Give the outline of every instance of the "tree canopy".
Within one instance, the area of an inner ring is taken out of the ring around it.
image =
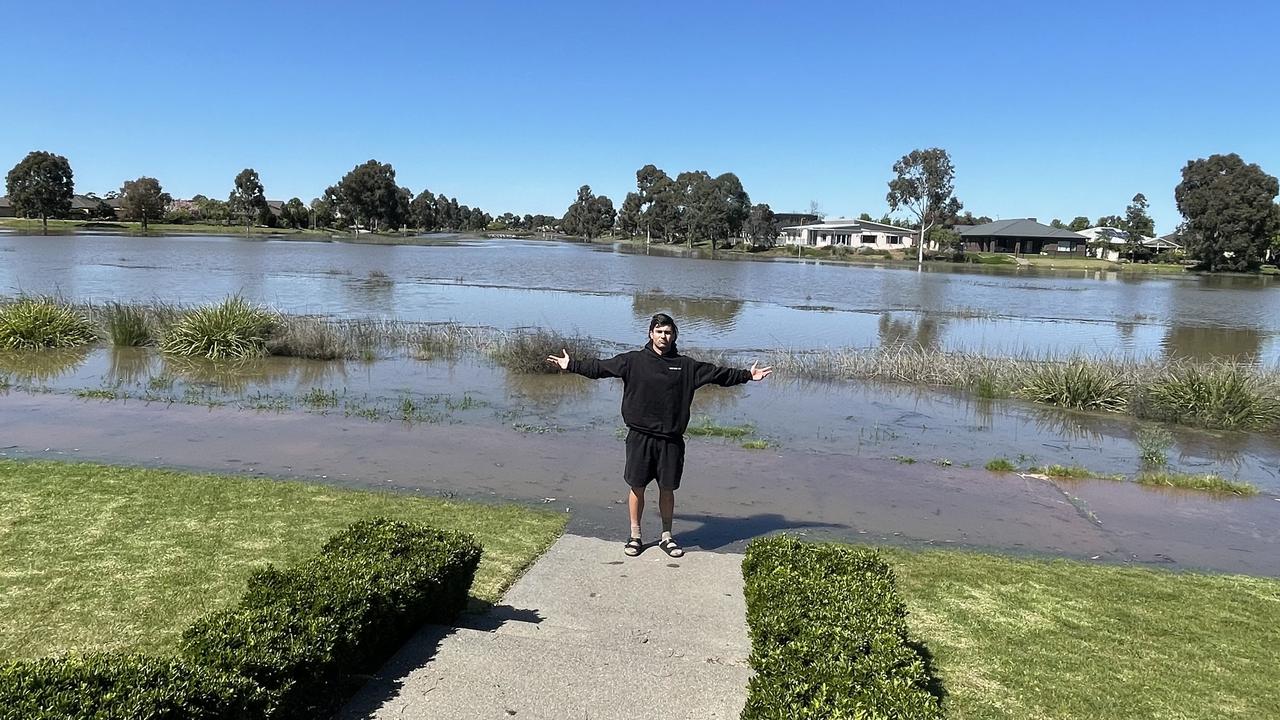
[[[579,188],[576,201],[568,207],[561,224],[562,230],[566,233],[585,237],[589,239],[597,237],[613,227],[616,215],[612,200],[605,196],[595,196],[589,185],[584,185]]]
[[[41,218],[43,231],[47,234],[47,221],[49,217],[57,217],[69,213],[74,192],[73,174],[69,162],[65,157],[44,151],[33,151],[11,169],[6,178],[6,191],[17,215],[32,218],[37,217]]]
[[[164,192],[159,182],[154,178],[144,176],[137,179],[124,182],[120,192],[125,220],[141,220],[143,233],[147,231],[149,221],[160,217],[172,199],[169,194]]]
[[[920,226],[919,261],[923,260],[924,239],[931,227],[958,214],[963,205],[954,195],[954,167],[946,150],[936,147],[923,150],[917,149],[902,157],[893,167],[895,177],[888,182],[889,191],[885,197],[892,212],[904,208],[914,215]]]
[[[247,232],[254,221],[265,222],[265,216],[270,214],[263,185],[256,170],[249,168],[245,168],[235,178],[233,188],[228,199],[228,205],[230,212],[241,217]]]
[[[331,203],[335,213],[347,224],[376,231],[380,229],[400,227],[407,223],[410,204],[409,192],[396,184],[395,172],[391,165],[372,159],[349,171],[337,184],[325,190],[325,199]]]
[[[1121,227],[1126,233],[1125,249],[1132,261],[1136,260],[1139,253],[1147,252],[1142,243],[1143,237],[1152,237],[1155,233],[1153,219],[1147,214],[1148,202],[1143,193],[1138,193],[1133,198],[1130,205],[1126,209],[1126,213]]]
[[[1211,271],[1241,271],[1257,269],[1280,223],[1274,203],[1279,190],[1277,178],[1266,173],[1257,164],[1247,164],[1235,153],[1189,161],[1182,171],[1182,181],[1175,189],[1175,199],[1179,211],[1186,219],[1184,234],[1188,255],[1198,261],[1202,268]]]
[[[772,247],[780,233],[780,225],[768,204],[757,204],[751,207],[743,232],[746,237],[753,247]]]

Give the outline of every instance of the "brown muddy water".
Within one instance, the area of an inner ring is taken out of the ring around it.
[[[1238,477],[1265,489],[1262,498],[1216,498],[1110,481],[1054,482],[982,470],[984,462],[998,456],[1025,465],[1077,464],[1098,472],[1133,474],[1139,466],[1131,419],[1043,409],[1015,401],[976,402],[946,393],[862,383],[806,383],[777,377],[733,389],[705,388],[694,402],[695,421],[750,428],[742,439],[690,439],[688,478],[677,514],[690,543],[707,549],[734,548],[755,534],[786,529],[811,535],[912,545],[938,544],[1280,575],[1280,485],[1275,476],[1280,444],[1266,436],[1213,434],[1174,428],[1170,463],[1179,469]],[[386,487],[476,499],[501,498],[572,511],[574,530],[612,538],[625,523],[621,470],[620,384],[571,376],[513,374],[475,358],[428,362],[394,358],[365,363],[268,358],[237,366],[170,360],[146,349],[96,349],[88,352],[0,355],[0,373],[11,385],[0,399],[0,453],[24,457],[70,457],[293,477],[364,487]],[[743,449],[745,439],[765,439],[765,450]]]

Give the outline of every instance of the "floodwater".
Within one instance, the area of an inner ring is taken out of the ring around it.
[[[1148,276],[1088,271],[1006,270],[931,267],[927,270],[809,261],[716,261],[672,256],[656,246],[647,255],[630,246],[587,245],[533,240],[492,240],[455,236],[420,245],[399,246],[232,237],[135,237],[112,235],[0,236],[0,295],[55,294],[77,301],[206,303],[235,293],[286,312],[459,323],[500,328],[549,327],[628,345],[642,339],[646,318],[661,310],[676,316],[687,346],[744,351],[872,346],[903,341],[931,348],[999,353],[1126,355],[1145,357],[1235,358],[1271,364],[1280,360],[1275,317],[1280,317],[1280,296],[1271,277]]]
[[[99,348],[88,351],[56,351],[0,354],[0,375],[21,390],[76,395],[87,400],[227,407],[259,412],[303,412],[363,419],[368,422],[416,425],[467,425],[524,434],[588,433],[606,443],[621,433],[619,380],[591,381],[575,375],[530,375],[510,372],[475,357],[428,362],[394,357],[368,362],[306,360],[276,357],[234,363],[167,358],[149,349]],[[860,382],[795,380],[776,375],[768,381],[727,389],[711,386],[698,391],[693,408],[694,423],[750,428],[741,439],[715,441],[735,447],[747,439],[765,440],[772,448],[853,458],[872,458],[930,467],[980,467],[1001,456],[1020,466],[1077,465],[1098,473],[1133,475],[1139,470],[1138,421],[1128,416],[1070,411],[1013,400],[981,400],[950,391]],[[1270,434],[1212,432],[1168,425],[1175,444],[1167,451],[1172,468],[1248,481],[1271,494],[1280,494],[1280,439]]]

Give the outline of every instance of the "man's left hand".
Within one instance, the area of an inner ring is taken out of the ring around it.
[[[773,370],[772,366],[759,367],[754,361],[749,370],[752,381],[759,381],[763,380],[771,375]]]

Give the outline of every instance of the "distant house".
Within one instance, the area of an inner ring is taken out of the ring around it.
[[[16,213],[8,196],[0,196],[0,218],[9,218],[16,217]]]
[[[1079,231],[1080,234],[1086,237],[1091,248],[1090,254],[1101,259],[1117,261],[1124,257],[1128,251],[1129,233],[1122,229],[1104,226],[1098,226]],[[1144,236],[1140,239],[1140,245],[1143,249],[1142,256],[1164,252],[1183,250],[1183,246],[1178,240],[1178,236],[1174,233],[1157,238]]]
[[[913,246],[916,232],[910,229],[876,222],[852,219],[834,219],[809,224],[782,227],[778,240],[780,244],[813,247],[843,246],[852,248],[899,249]]]
[[[955,228],[968,250],[987,252],[1002,252],[1018,254],[1039,254],[1086,255],[1087,241],[1084,236],[1068,230],[1055,228],[1039,223],[1033,218],[1024,218],[996,221],[976,226],[956,226]]]

